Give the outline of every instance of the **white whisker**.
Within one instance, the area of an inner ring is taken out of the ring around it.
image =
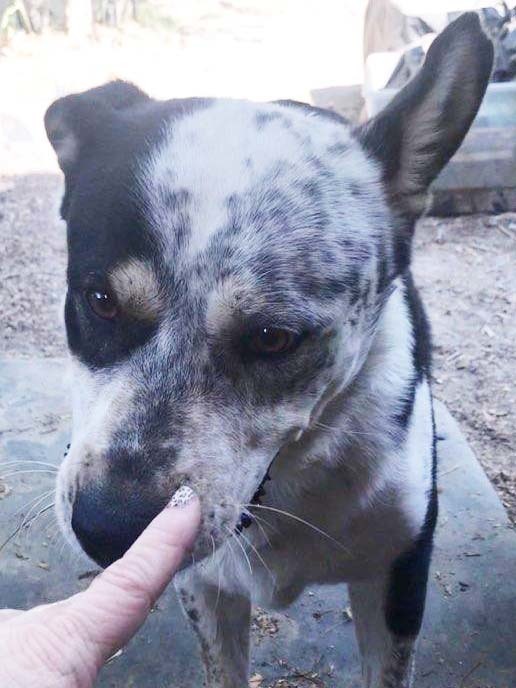
[[[55,475],[57,471],[48,469],[43,469],[40,468],[32,470],[25,470],[13,471],[0,475],[0,479],[4,480],[9,477],[25,474],[42,474],[40,473]]]
[[[10,468],[14,466],[20,465],[31,466],[31,465],[47,467],[52,469],[56,472],[58,472],[58,465],[54,464],[48,462],[26,459],[24,460],[20,460],[4,462],[0,463],[0,468]]]
[[[67,543],[65,539],[63,538],[59,551],[58,556],[59,559],[62,559],[65,549]]]
[[[28,522],[25,527],[25,532],[21,534],[26,538],[29,531],[34,525],[37,520],[55,506],[53,500],[51,503],[44,506],[31,518]]]
[[[264,519],[257,518],[256,515],[253,515],[253,520],[256,525],[259,529],[263,536],[268,546],[272,548],[272,546],[269,538],[264,528],[261,524],[260,521],[264,521],[265,523]]]
[[[21,508],[17,510],[14,517],[16,518],[23,515],[26,509],[27,509],[42,497],[44,496],[50,496],[54,492],[54,488],[43,493],[40,493],[34,497],[28,500]]]
[[[236,555],[231,542],[231,538],[226,541],[226,542],[230,549],[234,566],[237,566],[238,562]],[[230,530],[229,532],[232,534],[232,533]]]
[[[32,505],[25,515],[20,525],[19,524],[18,532],[21,532],[24,528],[30,521],[31,514],[40,506],[42,502],[49,498],[53,494],[53,490],[49,490],[39,495],[39,497],[32,501]]]
[[[241,532],[235,537],[242,537],[249,546],[250,546],[265,569],[267,571],[273,582],[274,586],[276,585],[275,577],[269,567],[264,560],[256,548],[244,534]]]
[[[217,609],[219,601],[221,589],[221,564],[220,561],[217,565],[218,579],[218,583],[216,600],[215,605],[215,610]],[[211,558],[215,563],[216,547],[215,541],[212,535],[210,535],[211,540],[212,544],[212,553]]]
[[[370,432],[365,432],[349,430],[344,427],[339,428],[327,425],[316,420],[311,426],[313,428],[317,428],[334,433],[338,433],[344,436],[373,437],[377,438],[377,434]]]
[[[253,504],[248,504],[248,508],[256,508],[263,509],[283,515],[291,518],[300,523],[305,525],[326,538],[348,554],[349,554],[349,550],[340,542],[330,535],[313,524],[293,514],[276,508],[263,505]]]
[[[247,562],[251,576],[253,575],[252,566],[246,551],[242,544],[235,535],[235,533],[228,528],[226,526],[226,530],[236,542],[240,548],[244,555],[245,559]]]
[[[58,538],[61,534],[61,533],[54,510],[52,521],[46,527],[44,536],[48,541],[51,546],[55,546]]]

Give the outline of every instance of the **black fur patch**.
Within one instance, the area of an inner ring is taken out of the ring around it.
[[[398,427],[406,428],[412,415],[417,386],[421,383],[424,377],[429,380],[431,374],[432,344],[431,339],[430,326],[417,289],[414,283],[410,270],[406,270],[403,279],[405,302],[407,306],[413,339],[412,350],[412,359],[414,371],[405,391],[400,410],[392,417]]]
[[[403,283],[405,291],[405,301],[407,305],[413,339],[412,352],[413,367],[414,371],[403,397],[401,409],[392,417],[398,427],[406,428],[412,415],[413,408],[417,386],[422,382],[423,378],[430,379],[431,371],[431,335],[429,323],[417,289],[414,284],[410,270],[406,270],[403,276]]]
[[[417,289],[414,284],[413,278],[410,270],[407,270],[403,277],[403,281],[405,288],[405,297],[409,312],[410,319],[414,336],[414,341],[412,353],[414,366],[417,376],[416,381],[420,382],[424,376],[430,379],[431,371],[431,335],[430,326],[422,303]]]
[[[208,105],[209,101],[202,99],[189,99],[163,102],[151,100],[130,84],[116,82],[75,96],[69,96],[53,103],[47,114],[46,121],[51,123],[54,137],[70,131],[77,141],[78,161],[65,167],[65,193],[60,211],[67,224],[68,256],[68,291],[65,309],[65,318],[69,347],[78,358],[92,368],[109,366],[125,358],[154,335],[155,327],[139,321],[121,318],[115,322],[102,320],[91,311],[86,299],[87,290],[107,288],[106,277],[113,267],[132,257],[145,258],[152,266],[160,263],[159,249],[154,238],[147,209],[138,192],[135,173],[139,161],[158,144],[164,134],[164,124]],[[187,207],[189,200],[187,191],[180,189],[174,192],[164,190],[164,206],[171,214],[171,229],[176,232],[177,243],[183,242],[188,231]]]
[[[415,637],[419,632],[422,621],[425,604],[428,573],[432,553],[433,539],[438,510],[438,501],[436,480],[437,468],[436,436],[434,414],[432,405],[432,427],[433,433],[432,456],[432,482],[424,524],[414,546],[396,560],[392,568],[386,606],[386,620],[388,628],[398,637]],[[429,380],[431,372],[431,336],[429,324],[418,292],[414,284],[410,270],[406,270],[403,279],[405,295],[413,337],[412,354],[414,373],[408,387],[401,411],[393,418],[401,428],[406,428],[412,414],[417,386],[425,379]]]
[[[425,159],[425,165],[413,165],[410,191],[395,185],[392,192],[401,205],[405,205],[404,193],[423,192],[457,150],[470,126],[481,103],[490,75],[493,59],[493,45],[481,28],[478,15],[472,11],[463,14],[446,28],[432,44],[422,69],[418,73],[375,118],[358,128],[356,132],[363,145],[382,165],[384,180],[388,186],[399,178],[402,156],[416,158],[421,154]],[[431,126],[442,134],[425,142],[425,138],[412,140],[406,138],[411,123],[417,125],[418,110],[426,110],[420,106],[439,100],[435,90],[435,84],[445,69],[449,69],[447,77],[450,82],[448,92],[440,94],[441,103],[433,110],[434,121],[426,122],[426,126]],[[462,70],[453,73],[447,63],[451,42],[455,41],[459,46],[462,39],[464,59],[468,59],[468,81],[466,86]]]
[[[265,125],[273,121],[278,120],[283,120],[287,119],[279,112],[260,112],[255,115],[255,120],[258,130],[263,129]]]
[[[200,616],[199,618],[199,613],[196,609],[192,608],[187,610],[187,614],[194,624],[196,624],[199,622]]]
[[[428,575],[433,546],[434,532],[438,514],[437,471],[437,457],[435,423],[434,413],[432,408],[433,443],[432,448],[432,482],[424,524],[414,546],[396,560],[391,570],[385,613],[386,622],[390,631],[399,637],[415,637],[419,632],[422,622],[425,605]]]

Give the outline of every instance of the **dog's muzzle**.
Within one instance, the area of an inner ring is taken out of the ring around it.
[[[111,486],[91,485],[77,492],[73,506],[71,525],[74,533],[86,554],[102,567],[106,567],[122,556],[149,524],[165,506],[167,502],[159,503],[147,501],[140,494],[122,494]]]

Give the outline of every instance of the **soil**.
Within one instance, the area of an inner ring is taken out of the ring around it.
[[[431,321],[434,343],[434,392],[448,407],[457,420],[498,493],[512,521],[516,524],[516,434],[514,424],[515,392],[514,381],[516,354],[516,213],[496,216],[473,216],[448,219],[426,218],[420,222],[417,230],[414,255],[414,273]]]
[[[2,286],[0,297],[0,319],[3,331],[0,346],[0,354],[14,356],[62,356],[66,348],[63,328],[61,324],[60,307],[65,285],[66,251],[65,225],[58,218],[59,198],[61,191],[61,179],[58,175],[36,174],[22,176],[0,177],[0,282]]]
[[[414,253],[414,272],[430,317],[434,335],[434,389],[436,396],[444,401],[457,419],[501,498],[512,520],[516,524],[516,463],[514,418],[512,412],[515,406],[514,375],[516,348],[515,288],[516,284],[516,215],[481,216],[446,219],[424,218],[417,229]],[[66,260],[64,224],[57,218],[62,179],[57,174],[34,174],[0,177],[0,317],[3,327],[0,355],[23,357],[40,356],[55,357],[64,355],[66,348],[59,311],[64,289]]]

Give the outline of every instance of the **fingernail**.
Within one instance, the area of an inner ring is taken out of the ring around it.
[[[169,503],[168,507],[183,507],[188,503],[196,496],[193,490],[189,486],[184,485],[179,488],[175,493]]]

